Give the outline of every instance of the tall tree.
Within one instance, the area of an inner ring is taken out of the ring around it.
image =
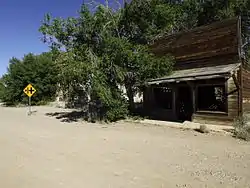
[[[27,102],[27,97],[23,94],[23,90],[30,82],[36,89],[38,93],[35,93],[33,98],[34,102],[47,101],[52,100],[55,96],[56,91],[57,75],[57,71],[52,60],[52,53],[44,53],[40,55],[26,54],[22,60],[15,58],[10,59],[7,73],[2,77],[2,82],[4,86],[4,93],[2,96],[3,103],[4,102],[11,105],[22,102]]]
[[[129,98],[130,109],[133,109],[133,95],[135,89],[139,89],[136,83],[142,83],[148,79],[151,78],[168,74],[172,66],[172,59],[168,57],[158,58],[151,54],[145,46],[140,43],[136,43],[130,39],[128,35],[124,34],[124,27],[128,27],[121,22],[125,13],[124,9],[113,11],[111,8],[100,5],[93,14],[85,4],[80,9],[78,18],[59,19],[57,18],[52,19],[48,14],[39,30],[44,34],[44,41],[48,43],[51,47],[57,47],[59,50],[62,46],[67,51],[57,60],[58,64],[62,69],[63,77],[60,81],[65,81],[60,84],[65,88],[75,88],[82,86],[82,90],[86,91],[88,98],[88,102],[94,101],[98,98],[103,106],[108,119],[113,120],[126,115],[126,103],[119,86],[126,86],[126,90]],[[157,67],[155,70],[151,67]],[[71,93],[75,93],[73,89]]]
[[[3,78],[1,78],[0,81],[0,99],[1,103],[4,96],[5,88],[3,80]]]

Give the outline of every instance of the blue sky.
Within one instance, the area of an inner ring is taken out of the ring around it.
[[[76,16],[81,4],[82,4],[83,0],[0,0],[0,25],[1,23],[0,32],[0,76],[6,72],[8,64],[9,59],[12,57],[22,58],[24,54],[31,52],[37,54],[43,52],[48,51],[48,47],[40,41],[41,34],[38,31],[40,25],[45,13],[51,13],[53,17],[61,17]],[[105,0],[99,0],[100,2]]]

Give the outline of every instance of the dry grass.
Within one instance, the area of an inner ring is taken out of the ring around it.
[[[234,136],[237,138],[242,139],[248,141],[250,141],[250,128],[249,117],[246,115],[241,116],[243,117],[239,117],[235,119],[234,124],[233,124],[235,128],[234,132]]]

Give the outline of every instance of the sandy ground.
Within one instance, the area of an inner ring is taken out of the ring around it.
[[[54,117],[46,116],[47,112],[58,112],[62,110],[49,107],[36,107],[37,113],[31,116],[26,116],[27,108],[8,108],[0,107],[0,188],[7,188],[96,188],[118,188],[123,187],[130,188],[193,187],[197,188],[202,187],[234,187],[245,188],[250,187],[250,144],[221,134],[211,134],[205,135],[196,132],[158,126],[122,123],[107,125],[103,125],[72,122],[68,123]]]

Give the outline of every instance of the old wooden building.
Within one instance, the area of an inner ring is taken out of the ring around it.
[[[148,116],[163,120],[183,121],[187,120],[196,122],[207,123],[225,124],[232,123],[233,119],[245,112],[250,112],[250,70],[248,65],[242,54],[241,27],[241,19],[238,17],[214,23],[210,25],[199,27],[189,31],[166,36],[157,39],[151,47],[153,53],[159,56],[163,56],[169,53],[174,55],[176,62],[173,73],[165,77],[148,81],[144,94],[144,107]]]

